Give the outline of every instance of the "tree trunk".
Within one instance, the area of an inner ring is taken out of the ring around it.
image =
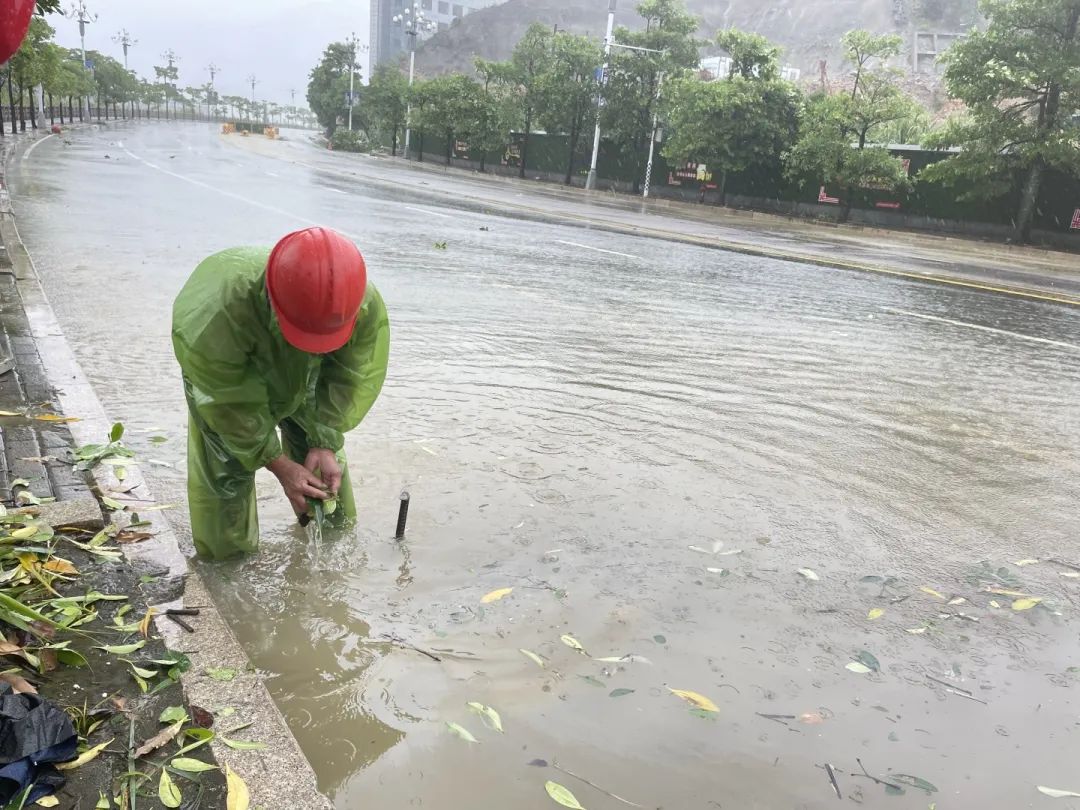
[[[74,124],[73,102],[73,98],[70,94],[68,97],[68,121],[70,124]]]
[[[480,156],[479,165],[479,169],[480,173],[486,173],[486,151],[481,151]]]
[[[721,173],[718,191],[719,191],[719,202],[722,207],[726,207],[726,185],[728,177],[728,172],[725,168]]]
[[[452,165],[452,154],[454,138],[454,133],[448,130],[447,134],[445,160],[446,167]]]
[[[1015,226],[1016,239],[1023,244],[1030,243],[1034,212],[1038,196],[1042,183],[1045,168],[1041,160],[1036,160],[1030,169],[1023,189],[1019,211],[1017,215]]]
[[[398,139],[398,131],[397,127],[394,127],[392,135],[392,157],[397,157]]]
[[[530,140],[532,112],[530,110],[527,114],[525,120],[525,129],[523,136],[520,159],[519,173],[519,178],[524,179],[526,171],[526,165],[528,153],[528,149]]]
[[[18,133],[18,125],[16,119],[17,114],[16,109],[13,85],[13,75],[11,67],[9,63],[7,74],[8,93],[9,103],[9,107],[11,115],[11,134],[14,135]]]

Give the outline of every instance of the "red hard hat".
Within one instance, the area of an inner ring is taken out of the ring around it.
[[[0,5],[0,66],[8,61],[18,50],[27,32],[35,6],[35,0],[1,0]]]
[[[351,337],[366,290],[366,267],[363,257],[353,242],[335,231],[321,227],[313,227],[289,234],[280,240],[270,254],[266,274],[266,283],[270,300],[286,342],[305,352],[321,355],[341,348]]]

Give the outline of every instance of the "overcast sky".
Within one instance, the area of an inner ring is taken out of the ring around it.
[[[164,64],[160,55],[171,47],[179,57],[179,86],[198,86],[210,80],[206,67],[212,62],[220,68],[215,84],[220,94],[250,96],[251,89],[245,79],[253,73],[257,78],[256,98],[290,104],[290,89],[295,88],[297,103],[306,106],[305,94],[309,74],[328,42],[346,39],[353,30],[363,45],[369,38],[369,0],[186,0],[166,3],[162,0],[86,0],[87,10],[98,19],[87,27],[86,47],[106,53],[122,61],[122,48],[111,39],[123,28],[138,42],[129,52],[129,67],[144,77],[153,77],[153,66]],[[79,47],[78,22],[52,14],[48,19],[57,31],[57,41],[64,46]],[[365,56],[360,57],[365,77],[368,73]]]

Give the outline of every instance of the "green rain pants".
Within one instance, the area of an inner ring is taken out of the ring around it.
[[[189,401],[188,460],[188,495],[192,536],[196,550],[200,556],[211,559],[224,559],[256,551],[260,540],[255,489],[255,473],[248,470],[229,454],[219,436],[210,430]],[[336,512],[326,518],[328,523],[339,527],[356,518],[356,507],[345,456],[342,450],[336,454],[343,473]],[[309,448],[305,434],[296,423],[286,418],[279,426],[284,452],[295,462],[304,464]]]

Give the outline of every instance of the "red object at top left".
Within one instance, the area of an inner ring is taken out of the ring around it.
[[[0,0],[0,66],[8,61],[18,50],[28,30],[31,18],[35,8],[35,0]]]

